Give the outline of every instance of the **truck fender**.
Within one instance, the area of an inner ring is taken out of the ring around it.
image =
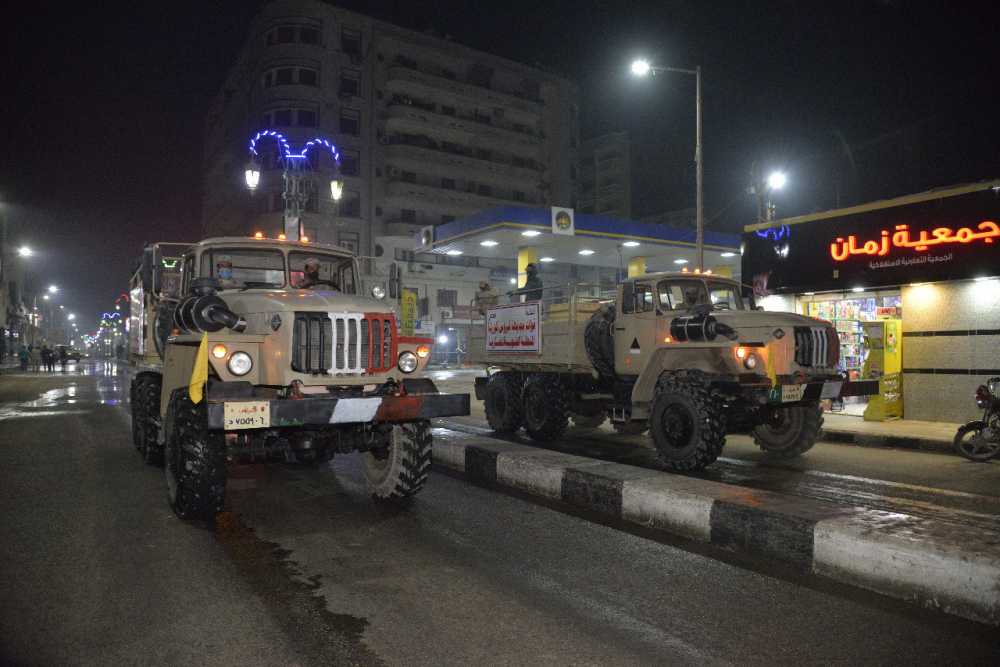
[[[658,348],[638,378],[633,388],[632,395],[632,404],[647,404],[652,401],[657,383],[663,373],[684,370],[697,370],[709,374],[729,374],[731,370],[726,367],[719,347],[678,347],[673,349],[669,348]]]

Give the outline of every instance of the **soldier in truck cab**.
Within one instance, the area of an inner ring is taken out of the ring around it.
[[[329,280],[320,277],[320,261],[314,257],[310,257],[305,261],[304,266],[303,276],[300,282],[299,286],[303,288],[310,288],[322,284],[329,285],[335,290],[340,290],[339,286],[332,276]]]

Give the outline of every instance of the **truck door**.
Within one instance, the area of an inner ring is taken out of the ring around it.
[[[657,311],[654,299],[654,291],[651,283],[631,281],[622,284],[619,312],[616,317],[614,334],[615,352],[615,369],[621,375],[638,375],[644,366],[644,361],[655,349],[655,338],[657,334]]]

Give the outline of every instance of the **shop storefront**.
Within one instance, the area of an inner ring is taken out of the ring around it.
[[[882,378],[883,393],[870,403],[862,401],[829,407],[873,420],[904,416],[911,419],[962,421],[975,417],[976,409],[970,395],[976,385],[1000,373],[1000,180],[948,188],[847,208],[748,226],[743,237],[743,275],[763,297],[764,308],[794,311],[833,322],[841,343],[840,370],[852,378]]]

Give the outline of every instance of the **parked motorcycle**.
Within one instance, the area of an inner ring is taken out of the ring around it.
[[[955,449],[964,457],[972,461],[984,462],[1000,455],[1000,377],[989,378],[985,385],[981,385],[976,389],[975,398],[977,406],[985,411],[983,419],[969,422],[958,429],[953,442]]]

